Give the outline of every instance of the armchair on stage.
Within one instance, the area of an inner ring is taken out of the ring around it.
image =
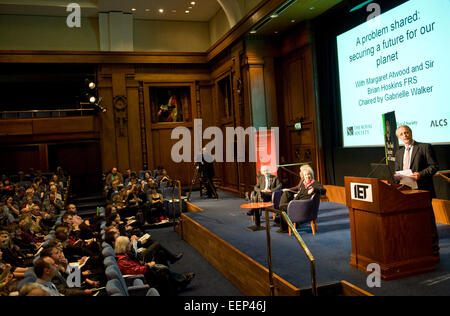
[[[368,265],[375,263],[380,266],[382,280],[396,279],[412,275],[435,270],[435,261],[432,255],[431,218],[432,209],[430,196],[428,191],[412,190],[398,190],[397,185],[384,182],[377,179],[365,178],[345,177],[346,203],[349,209],[351,232],[352,251],[350,265],[366,272]]]
[[[316,193],[308,200],[294,200],[289,203],[287,210],[287,214],[294,225],[295,228],[297,228],[297,223],[310,222],[311,228],[314,236],[316,234],[317,226],[317,219],[320,202],[320,194]],[[289,226],[289,236],[291,236],[291,229]]]

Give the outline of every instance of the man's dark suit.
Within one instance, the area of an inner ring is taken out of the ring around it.
[[[420,172],[420,178],[417,182],[419,190],[426,190],[430,192],[430,198],[435,197],[435,192],[433,184],[433,176],[438,170],[439,166],[433,149],[431,145],[426,143],[421,143],[414,141],[412,150],[410,166],[411,172]],[[434,212],[431,210],[433,255],[438,256],[439,254],[439,239],[435,219]],[[403,160],[405,152],[405,146],[397,151],[396,155],[395,166],[395,171],[403,170]]]
[[[420,143],[415,141],[413,145],[410,167],[413,173],[418,171],[420,174],[420,179],[417,181],[419,190],[425,190],[430,191],[431,198],[435,197],[435,193],[432,180],[434,175],[438,170],[438,163],[433,149],[431,145],[426,143]],[[397,151],[396,155],[395,168],[396,171],[403,170],[403,159],[405,151],[404,147]]]
[[[256,185],[254,186],[254,190],[258,193],[256,194],[261,194],[261,196],[264,200],[264,196],[265,196],[264,192],[260,192],[265,189],[266,185],[266,176],[262,175],[258,177],[258,181]],[[277,176],[271,175],[269,175],[269,186],[268,188],[271,192],[272,193],[276,191],[281,189],[281,184]],[[271,195],[270,193],[270,197],[271,199]]]
[[[269,184],[268,189],[268,190],[272,191],[270,193],[262,192],[262,190],[264,190],[266,186],[266,177],[263,175],[259,175],[257,183],[254,187],[254,193],[258,199],[260,198],[265,202],[269,202],[272,200],[272,196],[273,192],[274,192],[281,189],[281,182],[280,182],[278,177],[273,175],[268,175],[269,179]],[[253,209],[246,214],[249,215],[254,215],[257,209]]]

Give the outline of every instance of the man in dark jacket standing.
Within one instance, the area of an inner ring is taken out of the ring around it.
[[[398,138],[406,145],[396,152],[395,171],[407,170],[411,170],[412,175],[409,177],[416,181],[419,190],[426,190],[430,192],[430,199],[435,198],[435,192],[433,184],[433,177],[438,170],[439,166],[433,149],[431,145],[426,143],[420,143],[414,140],[412,136],[412,131],[410,127],[406,125],[403,125],[398,128],[396,133]],[[431,211],[432,227],[433,256],[439,257],[439,239],[435,220],[434,211]],[[394,176],[398,180],[402,179],[398,175]]]

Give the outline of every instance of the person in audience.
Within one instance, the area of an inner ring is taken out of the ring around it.
[[[33,188],[31,187],[27,189],[26,188],[25,195],[21,202],[21,206],[24,207],[24,205],[32,206],[30,205],[35,204],[41,205],[41,200],[39,195],[40,194],[36,195]]]
[[[62,191],[54,181],[50,182],[50,186],[49,193],[51,193],[55,194],[56,200],[61,201],[63,200],[63,197],[61,193]]]
[[[116,167],[113,167],[111,170],[111,171],[107,176],[105,181],[108,188],[111,187],[112,181],[115,181],[113,180],[118,179],[120,183],[123,183],[123,178],[121,173],[119,172],[118,171]]]
[[[15,202],[13,196],[8,196],[5,202],[5,206],[10,214],[16,219],[18,219],[20,215],[19,207]]]
[[[42,205],[42,210],[47,213],[53,216],[58,215],[60,214],[63,209],[64,211],[64,206],[61,200],[58,200],[53,192],[50,192],[48,200],[45,200]]]
[[[153,261],[142,265],[136,260],[132,258],[130,254],[131,248],[130,240],[124,236],[119,236],[115,242],[115,248],[116,258],[120,271],[124,274],[129,274],[133,275],[140,274],[144,275],[148,284],[153,287],[155,287],[162,296],[175,296],[179,290],[183,289],[191,282],[195,275],[194,273],[191,273],[184,275],[179,274],[169,270],[167,266],[163,265],[160,265]]]
[[[108,192],[106,197],[108,201],[112,201],[113,197],[118,194],[119,194],[120,190],[119,186],[120,184],[119,179],[114,179],[111,184],[111,188],[109,188]]]
[[[63,183],[59,178],[57,174],[53,174],[51,178],[51,180],[57,188],[58,193],[59,192],[62,192],[64,188],[64,184]]]
[[[126,202],[129,207],[134,207],[141,208],[144,203],[145,203],[147,199],[145,194],[143,193],[141,189],[141,185],[137,184],[133,184],[131,188],[127,198]]]
[[[30,238],[25,234],[24,234],[22,230],[18,224],[13,224],[8,226],[8,230],[11,238],[14,244],[18,246],[21,251],[25,253],[33,254],[36,252],[37,248],[37,241],[33,239],[35,238]]]
[[[33,215],[32,216],[31,209],[26,208],[21,209],[21,215],[19,219],[19,226],[23,232],[34,237],[34,238],[41,239],[43,238],[43,230],[40,225],[41,216],[37,217]]]
[[[176,255],[163,246],[157,241],[153,240],[149,238],[144,239],[140,239],[134,235],[129,238],[132,242],[136,242],[136,249],[142,249],[142,251],[136,251],[133,247],[131,252],[129,253],[133,255],[133,257],[141,262],[148,262],[155,261],[156,263],[168,266],[169,264],[173,264],[180,260],[183,256],[182,252]],[[121,235],[117,228],[112,226],[106,228],[105,233],[105,242],[109,243],[114,249],[115,245],[115,240]]]
[[[124,188],[120,190],[119,193],[113,196],[112,201],[114,207],[119,210],[125,208],[126,208],[126,200],[128,195],[127,191],[128,190]]]
[[[11,266],[24,268],[26,269],[16,271],[19,272],[26,271],[28,267],[32,266],[32,260],[33,254],[27,254],[22,251],[17,245],[15,245],[8,231],[0,231],[0,247],[3,253],[2,257],[4,262],[10,264]]]
[[[6,206],[0,205],[0,226],[7,226],[16,221],[15,217],[10,213],[10,208],[9,208]],[[7,198],[10,199],[12,199],[12,197]]]
[[[128,235],[133,229],[133,228],[129,223],[133,220],[128,220],[125,224],[121,219],[121,217],[118,212],[114,209],[106,220],[106,225],[115,227],[120,231],[121,235]]]
[[[14,275],[12,270],[12,266],[9,264],[5,264],[2,259],[3,254],[1,248],[0,249],[0,296],[8,296],[10,292],[8,286],[14,278]]]
[[[310,199],[314,194],[318,194],[322,195],[326,194],[326,190],[319,182],[314,179],[314,172],[310,166],[306,166],[301,169],[302,174],[301,179],[303,180],[299,190],[294,196],[294,200],[306,200]],[[281,228],[276,232],[281,233],[288,233],[288,227],[286,222],[282,216],[281,219]],[[289,203],[288,201],[283,201],[283,203],[280,202],[279,208],[281,212],[282,211],[287,212],[287,210]],[[278,211],[272,208],[271,211],[278,212]]]
[[[133,189],[131,188],[136,185],[140,185],[140,180],[137,176],[136,172],[132,171],[129,178],[127,178],[124,182],[124,187],[129,189]]]
[[[69,287],[67,284],[68,269],[67,271],[68,264],[68,260],[64,257],[63,253],[58,247],[55,246],[51,247],[47,247],[41,252],[40,257],[51,257],[54,261],[57,267],[57,271],[51,282],[55,285],[59,292],[65,296],[90,296],[94,293],[89,289],[85,289],[74,287]],[[88,279],[83,280],[88,284],[91,284],[98,287],[100,283],[92,281]],[[81,273],[80,276],[81,279]]]
[[[39,297],[50,296],[50,293],[44,289],[43,288],[39,283],[35,282],[31,283],[28,283],[23,286],[20,290],[19,292],[19,296],[37,296]]]
[[[52,280],[55,276],[57,272],[57,266],[54,260],[50,257],[41,257],[34,263],[34,271],[37,278],[36,283],[40,284],[43,288],[45,290],[52,296],[63,296],[52,282]]]
[[[145,208],[145,212],[144,214],[147,222],[150,223],[158,223],[166,219],[165,215],[163,195],[157,192],[157,188],[155,184],[151,189],[151,193],[148,197],[149,203]]]

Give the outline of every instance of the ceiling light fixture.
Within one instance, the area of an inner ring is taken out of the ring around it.
[[[187,14],[191,12],[188,10],[185,11],[186,15]]]
[[[159,9],[159,11],[158,9],[159,13],[164,13],[164,9]]]
[[[189,3],[192,5],[195,5],[196,3],[197,2],[193,1]]]

